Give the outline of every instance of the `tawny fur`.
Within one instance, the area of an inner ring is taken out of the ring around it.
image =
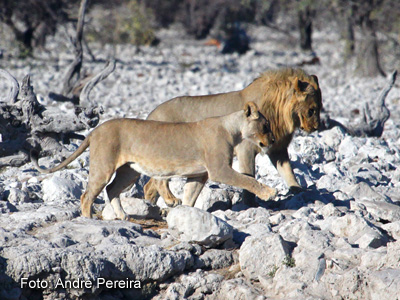
[[[219,94],[203,96],[185,96],[172,99],[160,105],[148,116],[148,120],[160,120],[170,122],[190,122],[239,110],[246,102],[251,101],[255,102],[266,117],[270,122],[272,131],[276,139],[276,143],[271,148],[268,153],[271,160],[290,188],[294,190],[301,188],[294,175],[289,159],[287,149],[296,128],[301,128],[308,132],[312,132],[318,128],[320,111],[322,107],[322,99],[317,77],[313,75],[309,75],[301,69],[284,69],[268,71],[262,74],[243,90]],[[240,172],[254,176],[255,170],[255,156],[258,152],[257,148],[245,141],[240,144],[235,149],[239,162]],[[178,201],[169,190],[167,184],[151,179],[145,187],[146,198],[156,198],[159,192],[169,205]],[[194,185],[194,188],[201,188]],[[183,204],[193,204],[193,202]],[[312,115],[308,114],[313,111]]]
[[[245,103],[244,109],[226,116],[210,118],[201,121],[188,123],[170,123],[154,121],[133,119],[118,119],[107,121],[92,131],[77,150],[63,162],[57,166],[47,170],[39,167],[37,157],[33,156],[32,160],[36,168],[43,173],[51,173],[62,169],[79,156],[90,145],[90,159],[89,180],[87,188],[81,198],[81,207],[83,216],[92,218],[92,205],[97,196],[109,182],[113,174],[117,173],[114,179],[107,187],[107,194],[118,217],[125,220],[127,216],[120,204],[119,195],[122,191],[134,184],[141,173],[150,176],[162,179],[178,176],[188,178],[188,184],[200,182],[204,184],[208,177],[214,181],[236,186],[250,190],[261,198],[266,200],[276,195],[276,190],[257,182],[254,178],[240,174],[231,168],[234,147],[245,139],[249,141],[259,148],[267,151],[274,142],[274,138],[267,120],[258,110],[257,106],[253,102]],[[197,198],[199,191],[190,192],[190,198]]]

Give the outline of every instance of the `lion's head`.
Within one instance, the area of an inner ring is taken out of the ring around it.
[[[295,127],[299,127],[305,131],[309,133],[314,131],[319,128],[320,120],[320,113],[322,106],[321,92],[319,88],[317,76],[311,74],[312,81],[308,82],[306,81],[302,81],[297,77],[293,79],[293,89],[295,90],[294,99],[295,97],[295,102],[293,106],[293,111],[292,116],[294,123]]]
[[[322,100],[318,80],[315,75],[309,75],[301,69],[295,69],[289,68],[272,71],[268,71],[263,74],[253,82],[254,88],[262,93],[261,103],[259,102],[260,111],[270,120],[272,130],[277,140],[293,133],[296,128],[300,128],[307,132],[312,132],[318,129],[320,118],[320,112],[322,108]]]

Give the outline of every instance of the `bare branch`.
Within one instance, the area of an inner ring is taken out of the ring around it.
[[[80,96],[80,104],[83,106],[87,107],[92,106],[94,105],[91,100],[90,101],[89,95],[94,86],[106,78],[115,70],[116,62],[117,61],[113,60],[107,62],[105,67],[100,73],[95,76],[89,81],[86,84],[83,88],[81,93]]]
[[[76,33],[76,37],[74,41],[75,59],[69,67],[64,78],[62,91],[61,92],[62,95],[67,96],[72,90],[80,78],[80,73],[82,65],[83,55],[83,51],[82,42],[83,32],[84,18],[87,4],[87,0],[82,0],[79,11],[79,16],[77,24]]]
[[[358,136],[369,136],[380,137],[383,132],[385,122],[389,119],[390,115],[390,111],[385,104],[385,100],[387,96],[392,88],[396,80],[397,75],[397,71],[394,71],[390,77],[387,85],[383,89],[378,97],[373,104],[373,109],[371,110],[370,106],[367,102],[363,109],[363,122],[355,127],[349,130],[353,135]]]

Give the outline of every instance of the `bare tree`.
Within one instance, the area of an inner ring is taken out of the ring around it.
[[[0,0],[0,22],[6,25],[10,28],[14,35],[15,40],[18,42],[19,54],[22,57],[30,56],[34,46],[43,46],[47,36],[55,33],[58,24],[70,21],[69,20],[67,10],[78,1],[76,0],[37,0],[33,1],[17,0]]]
[[[372,17],[372,12],[376,9],[382,4],[383,0],[364,0],[358,2],[359,8],[358,7],[359,15],[359,23],[361,30],[362,34],[362,38],[360,41],[359,49],[357,53],[357,67],[356,71],[361,75],[371,77],[379,75],[386,76],[380,64],[377,35],[376,34],[375,23]]]
[[[300,7],[298,11],[298,27],[300,35],[300,48],[305,51],[312,51],[312,30],[313,21],[315,14],[315,12],[310,4],[306,3],[304,6],[300,6]]]
[[[69,142],[69,139],[80,137],[76,132],[94,127],[98,124],[102,109],[93,106],[88,108],[76,107],[72,113],[62,113],[58,110],[53,108],[48,109],[38,102],[29,75],[25,76],[20,87],[19,83],[11,74],[4,70],[0,69],[0,74],[6,78],[11,86],[11,92],[5,102],[0,102],[0,135],[2,140],[0,150],[0,167],[9,165],[14,166],[20,166],[29,161],[29,152],[34,149],[42,149],[48,155],[53,155],[62,154],[64,150],[61,141],[64,143]]]

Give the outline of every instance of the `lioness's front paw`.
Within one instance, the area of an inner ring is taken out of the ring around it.
[[[129,220],[129,215],[124,212],[123,213],[117,214],[117,218],[121,220],[125,220],[125,221]]]
[[[276,196],[277,194],[277,190],[275,188],[265,187],[263,192],[261,194],[257,194],[257,196],[261,199],[266,201],[270,200]]]
[[[181,199],[175,198],[171,199],[164,199],[164,201],[168,207],[175,207],[182,204],[182,203]]]

